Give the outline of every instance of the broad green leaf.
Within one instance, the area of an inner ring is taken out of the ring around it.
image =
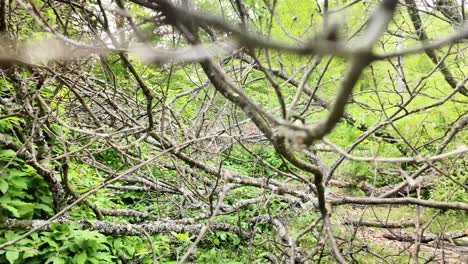
[[[218,235],[219,238],[223,241],[227,240],[226,239],[226,232],[219,232]]]
[[[28,181],[27,177],[19,177],[17,176],[22,176],[25,173],[23,172],[18,170],[14,170],[14,171],[15,172],[11,172],[12,170],[9,170],[12,174],[13,175],[17,177],[12,177],[10,180],[10,184],[20,189],[28,189]]]
[[[38,250],[30,248],[31,249],[26,250],[23,255],[23,259],[29,258],[35,256],[39,255],[41,253]]]
[[[113,244],[114,244],[114,248],[117,249],[121,248],[123,244],[121,240],[122,239],[116,239]]]
[[[8,182],[4,181],[6,180],[1,180],[0,183],[0,190],[4,195],[7,191],[9,186]]]
[[[7,204],[2,204],[1,207],[9,211],[14,217],[19,218],[20,216],[20,215],[17,209],[16,208],[11,206]]]
[[[52,262],[54,264],[64,264],[66,263],[65,259],[62,258],[57,256],[54,256],[54,257],[47,259],[49,260],[45,263],[50,263]]]
[[[135,252],[135,248],[133,247],[127,247],[126,250],[129,256],[133,256]]]
[[[1,150],[0,151],[0,160],[8,160],[12,158],[15,154],[16,152],[12,150],[8,149],[3,149]]]
[[[84,264],[86,261],[88,257],[87,256],[86,251],[82,251],[82,252],[78,254],[75,258],[75,262],[78,264]]]
[[[33,214],[35,206],[33,203],[27,203],[22,201],[16,200],[12,200],[9,204],[9,205],[14,207],[18,210],[17,211],[21,218],[22,217],[26,216],[30,216]]]
[[[188,233],[178,233],[176,234],[175,235],[176,239],[182,241],[187,241],[189,238]]]
[[[17,251],[7,251],[5,255],[6,257],[6,258],[10,264],[13,264],[19,257],[19,252]]]
[[[52,208],[44,204],[35,204],[35,209],[40,209],[48,213],[49,214],[53,214],[54,212]]]

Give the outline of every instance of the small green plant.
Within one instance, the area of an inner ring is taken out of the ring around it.
[[[72,225],[68,225],[50,224],[50,231],[33,234],[28,238],[21,240],[14,246],[8,247],[0,251],[0,263],[7,263],[11,264],[22,263],[54,263],[52,264],[67,263],[81,264],[88,263],[101,263],[112,262],[118,259],[112,254],[109,242],[105,236],[95,231],[81,230]],[[0,233],[0,243],[14,239],[19,234],[10,231]]]

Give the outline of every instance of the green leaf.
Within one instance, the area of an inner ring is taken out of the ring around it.
[[[17,251],[10,251],[6,252],[6,258],[10,264],[14,263],[19,257],[19,252]]]
[[[218,233],[218,237],[223,241],[227,240],[226,239],[226,232],[222,232],[222,231]]]
[[[38,240],[39,236],[37,233],[34,233],[29,236],[34,240]]]
[[[53,264],[64,264],[66,263],[65,259],[59,257],[55,257],[53,260]]]
[[[3,180],[1,181],[0,182],[0,190],[4,195],[7,191],[9,186],[8,182],[7,182]]]
[[[135,248],[133,247],[127,247],[126,250],[129,256],[133,256],[135,252]]]
[[[113,244],[114,244],[114,248],[116,249],[120,249],[121,248],[123,244],[121,240],[122,239],[116,239]]]
[[[2,204],[1,207],[9,211],[14,217],[19,218],[20,216],[20,214],[19,214],[17,209],[16,208],[6,204]]]
[[[231,236],[230,234],[230,239],[232,240],[232,244],[235,245],[235,246],[240,244],[240,238],[236,235],[232,234]]]
[[[25,217],[32,216],[34,209],[35,205],[32,203],[26,203],[22,201],[17,200],[13,200],[8,204],[11,206],[15,207],[17,212],[20,216],[18,217]]]
[[[44,242],[48,243],[50,247],[55,248],[59,247],[58,246],[56,242],[49,237],[44,237],[43,240]]]
[[[12,177],[10,181],[10,184],[21,189],[28,189],[28,179],[24,177]],[[14,169],[16,170],[9,170],[9,171],[11,174],[11,176],[20,176],[24,174],[25,173],[21,171]]]
[[[10,195],[4,195],[0,197],[0,205],[5,204],[11,201],[11,199]]]
[[[16,153],[15,151],[8,149],[4,149],[0,150],[0,160],[8,160],[12,158]]]
[[[76,256],[75,260],[77,264],[84,264],[86,262],[87,258],[87,256],[86,251],[82,251],[81,253]]]
[[[35,204],[35,209],[40,209],[48,213],[49,214],[53,214],[54,212],[52,208],[44,204]]]
[[[24,258],[22,259],[24,259],[38,255],[39,255],[39,251],[38,250],[29,248],[29,249],[25,251],[22,257]]]
[[[175,233],[175,238],[180,241],[184,241],[184,242],[189,240],[189,236],[188,233],[177,233],[176,235]]]

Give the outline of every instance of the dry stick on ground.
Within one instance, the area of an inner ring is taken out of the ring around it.
[[[57,219],[52,221],[48,220],[29,220],[3,219],[0,222],[0,228],[12,230],[24,230],[33,228],[37,231],[46,231],[50,230],[50,224],[54,223],[61,224],[77,224],[80,229],[95,230],[107,235],[120,236],[142,236],[145,232],[149,234],[168,233],[172,231],[179,233],[189,232],[191,234],[199,234],[205,225],[203,224],[185,224],[175,223],[168,221],[154,221],[142,224],[132,224],[97,220],[92,222],[85,220],[74,221],[63,219]],[[219,223],[210,223],[209,228],[213,230],[222,230],[232,232],[239,235],[241,234],[238,227],[229,224],[217,222]]]
[[[398,221],[376,220],[369,220],[359,219],[350,218],[342,220],[344,221],[341,222],[346,225],[361,226],[371,227],[388,228],[400,228],[415,227],[415,222],[411,220],[405,221],[406,220]]]
[[[421,237],[421,241],[419,242],[426,243],[427,243],[440,240],[449,240],[461,238],[466,237],[468,236],[468,232],[466,231],[454,231],[445,233],[437,234],[426,234]],[[414,234],[408,234],[403,232],[399,234],[393,233],[395,234],[384,234],[383,236],[388,239],[393,240],[395,240],[407,242],[415,242],[415,238]]]
[[[445,202],[424,200],[415,198],[385,198],[363,197],[344,197],[342,198],[334,199],[330,199],[330,203],[333,205],[356,204],[379,205],[391,204],[408,205],[418,205],[431,208],[443,209],[448,210],[446,209],[461,210],[468,211],[468,203],[460,202]]]

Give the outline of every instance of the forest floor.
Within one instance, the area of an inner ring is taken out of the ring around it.
[[[422,242],[420,249],[420,254],[425,255],[425,259],[432,258],[432,259],[429,263],[448,263],[453,264],[457,263],[468,264],[468,246],[457,245],[448,242],[441,244],[437,247],[432,243],[427,244]],[[368,241],[375,245],[384,249],[391,249],[400,252],[406,251],[407,252],[414,252],[414,245],[411,247],[411,243],[393,240],[388,239],[384,237],[384,234],[389,232],[382,229],[377,228],[361,227],[357,234],[358,238]]]
[[[410,234],[414,233],[414,227],[402,228],[384,228],[364,226],[346,225],[341,225],[342,227],[340,231],[342,236],[346,237],[355,236],[356,244],[365,245],[369,245],[369,249],[380,257],[389,263],[409,263],[415,248],[414,243],[389,239],[383,236],[392,234],[398,236],[404,234]],[[378,207],[370,208],[363,206],[343,206],[337,208],[331,221],[338,225],[347,219],[377,220],[383,222],[409,222],[415,219],[416,212],[414,208],[408,207]],[[466,237],[450,241],[439,242],[421,243],[419,255],[421,259],[428,260],[420,263],[457,263],[468,264],[468,237]],[[465,230],[466,235],[468,232],[464,223],[464,218],[456,220],[451,216],[449,224],[447,221],[446,231]],[[422,224],[428,220],[433,212],[424,210],[420,210],[420,220]],[[437,233],[438,228],[437,224],[432,223],[431,227],[427,229],[424,236],[432,232]]]

